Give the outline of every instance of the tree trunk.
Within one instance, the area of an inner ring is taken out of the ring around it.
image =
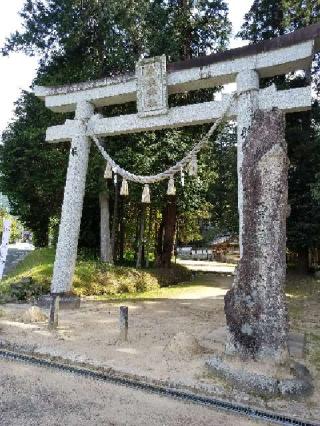
[[[190,59],[192,56],[192,25],[191,27],[189,16],[190,12],[190,8],[189,1],[187,0],[179,0],[179,6],[182,11],[183,17],[182,22],[184,22],[184,26],[185,27],[181,28],[181,32],[184,36],[184,38],[183,43],[181,48],[182,58],[183,60]]]
[[[149,255],[151,244],[152,227],[153,223],[153,209],[150,205],[149,210],[149,218],[148,229],[148,233],[146,247],[146,254],[145,252],[146,258],[145,256],[146,262],[146,268],[149,268]]]
[[[140,219],[138,211],[137,212],[136,216],[135,229],[134,248],[134,260],[135,264],[137,262],[139,245],[140,226]]]
[[[110,221],[109,200],[109,196],[107,191],[102,191],[99,196],[100,208],[100,254],[101,260],[105,262],[112,263],[113,259],[112,256],[110,234]]]
[[[169,196],[167,202],[166,217],[164,231],[163,243],[162,264],[163,268],[170,268],[171,264],[171,259],[174,247],[174,241],[176,225],[177,206],[176,203],[176,196]]]
[[[170,268],[171,264],[171,259],[174,246],[174,241],[176,225],[177,206],[176,205],[176,196],[169,196],[167,199],[167,204],[163,216],[162,222],[159,228],[158,241],[157,248],[157,266],[164,268]]]
[[[120,207],[119,219],[120,223],[119,228],[119,245],[118,250],[119,248],[118,259],[121,264],[122,263],[124,258],[124,254],[125,236],[125,222],[124,218],[125,212],[125,199],[126,198],[122,197]]]
[[[120,189],[119,182],[115,185],[114,211],[113,212],[112,232],[111,241],[111,247],[113,260],[115,263],[116,259],[116,245],[117,239],[118,223],[119,219],[118,215],[119,197],[119,187]]]
[[[305,249],[300,249],[298,252],[297,267],[297,271],[301,273],[308,273],[309,271],[309,255],[308,248],[303,248]]]
[[[142,203],[141,210],[140,230],[139,242],[138,249],[136,265],[137,268],[141,268],[143,263],[144,240],[145,220],[145,213],[146,207],[144,203]]]
[[[163,245],[163,239],[164,225],[164,221],[165,209],[162,214],[162,218],[157,231],[156,235],[157,239],[156,243],[155,252],[156,262],[155,262],[157,267],[161,267],[162,263]]]

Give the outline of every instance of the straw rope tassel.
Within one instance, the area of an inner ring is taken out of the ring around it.
[[[172,176],[171,176],[168,183],[167,195],[171,196],[172,195],[176,195],[176,190],[174,181],[174,177]]]
[[[145,184],[143,189],[142,196],[142,203],[150,203],[150,192],[149,185],[147,184]]]
[[[123,178],[121,187],[120,191],[120,195],[124,196],[128,196],[129,194],[128,183],[126,179],[124,179]]]
[[[107,162],[106,168],[104,174],[104,178],[107,179],[112,179],[112,168],[109,162]]]

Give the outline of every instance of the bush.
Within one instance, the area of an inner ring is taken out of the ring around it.
[[[160,288],[157,278],[147,272],[130,268],[107,265],[97,262],[94,271],[89,280],[80,279],[76,270],[76,274],[74,282],[74,294],[86,296],[94,295],[96,296],[105,295],[109,296],[127,293],[134,293],[154,290]]]
[[[186,282],[191,280],[192,276],[192,272],[182,265],[174,264],[170,269],[156,268],[151,271],[152,274],[157,277],[160,287],[166,287],[170,285],[174,285],[182,282]]]
[[[164,287],[186,281],[191,280],[191,272],[181,265],[173,265],[171,269],[152,269],[144,270],[127,267],[110,265],[93,259],[89,260],[85,260],[81,259],[77,262],[73,282],[73,291],[76,295],[85,296],[115,296],[130,293],[138,293],[155,290]],[[54,259],[54,249],[38,249],[28,255],[9,276],[8,278],[0,283],[0,301],[4,302],[13,301],[28,301],[41,295],[49,293]]]
[[[40,296],[40,295],[48,293],[50,290],[50,283],[48,282],[40,283],[33,280],[32,277],[25,277],[21,281],[11,284],[10,289],[10,300],[15,302],[24,301],[29,301]]]

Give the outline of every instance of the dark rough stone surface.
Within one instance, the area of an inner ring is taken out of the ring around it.
[[[80,307],[80,297],[78,296],[67,294],[60,294],[59,307],[60,310],[69,309],[79,309]],[[49,295],[43,295],[39,297],[35,304],[40,307],[47,309],[50,309],[52,297],[49,293]]]
[[[294,362],[288,372],[288,378],[281,379],[263,374],[259,374],[246,370],[245,364],[235,367],[217,355],[208,360],[206,364],[210,371],[215,373],[218,376],[237,386],[236,387],[249,393],[259,394],[261,396],[301,396],[310,394],[313,390],[312,379],[308,370],[300,364]],[[289,378],[289,373],[292,373],[294,377]]]
[[[243,148],[243,165],[241,170],[243,182],[243,227],[240,231],[242,236],[243,252],[236,273],[232,289],[225,295],[225,312],[230,338],[226,348],[228,354],[236,354],[243,358],[269,358],[281,360],[287,356],[287,341],[288,325],[284,289],[286,270],[286,224],[288,183],[287,182],[288,167],[287,148],[284,136],[285,132],[284,115],[277,109],[270,111],[257,110]]]

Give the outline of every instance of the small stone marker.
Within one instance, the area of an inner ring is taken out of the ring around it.
[[[288,347],[290,356],[294,358],[304,359],[305,357],[305,349],[306,343],[305,334],[292,333],[288,333]]]
[[[57,328],[58,324],[59,308],[60,296],[56,294],[52,294],[51,304],[50,308],[49,327],[49,329],[53,329]]]
[[[120,306],[120,318],[119,322],[120,328],[120,339],[123,341],[127,341],[128,331],[128,307],[126,306]]]

